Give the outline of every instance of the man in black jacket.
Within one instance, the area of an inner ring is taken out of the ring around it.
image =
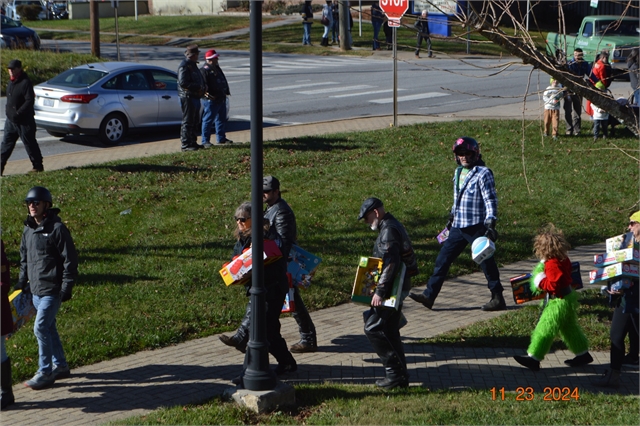
[[[373,257],[382,258],[382,268],[371,304],[371,309],[365,313],[365,325],[364,330],[366,335],[385,367],[385,379],[376,381],[376,385],[385,389],[392,389],[396,387],[408,387],[409,379],[404,350],[399,333],[401,316],[402,301],[408,294],[411,287],[411,277],[418,274],[417,262],[411,242],[403,225],[389,213],[385,211],[382,201],[377,198],[368,198],[362,204],[358,220],[364,219],[371,229],[379,232],[373,251]],[[396,309],[383,306],[383,302],[392,295],[392,288],[397,276],[401,271],[403,263],[406,267],[399,307]]]
[[[32,379],[23,384],[35,390],[42,389],[53,385],[56,380],[69,377],[70,372],[56,325],[56,316],[62,303],[71,299],[73,286],[77,276],[78,261],[75,246],[69,231],[58,216],[59,208],[52,209],[52,194],[44,187],[32,187],[25,198],[29,214],[25,222],[20,249],[21,260],[19,277],[15,288],[32,292],[34,306],[37,312],[34,324],[34,331],[39,347],[39,369]]]
[[[197,66],[197,62],[199,54],[199,50],[197,45],[190,45],[186,47],[185,58],[180,64],[178,70],[178,93],[180,100],[183,116],[180,139],[182,151],[194,151],[200,148],[197,142],[197,125],[199,124],[200,104],[200,99],[203,97],[207,90],[205,81]]]
[[[8,69],[10,80],[7,86],[6,95],[6,119],[4,129],[4,135],[1,146],[1,174],[3,173],[5,166],[15,147],[18,137],[22,140],[33,167],[32,172],[43,172],[43,158],[36,137],[36,125],[34,117],[35,113],[34,108],[35,96],[32,83],[22,68],[21,60],[14,59],[9,62]]]
[[[428,53],[428,57],[431,58],[432,56],[431,46],[430,33],[427,17],[429,13],[425,10],[423,10],[420,17],[416,21],[415,25],[414,25],[417,30],[417,44],[415,54],[416,59],[420,58],[419,57],[420,50],[423,39],[426,40]]]

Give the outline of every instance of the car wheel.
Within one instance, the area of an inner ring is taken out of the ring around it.
[[[58,132],[47,130],[47,133],[52,136],[54,137],[61,138],[67,135],[65,134],[67,133],[59,132]]]
[[[99,131],[99,138],[102,143],[106,145],[116,145],[120,143],[126,135],[128,128],[126,118],[121,113],[111,113],[105,117],[101,124]]]

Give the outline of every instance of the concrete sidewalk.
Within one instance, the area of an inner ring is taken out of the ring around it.
[[[58,381],[52,388],[35,392],[20,384],[13,387],[17,403],[1,414],[2,425],[95,425],[136,415],[141,415],[162,407],[197,403],[218,395],[233,385],[230,380],[241,372],[243,354],[222,344],[216,335],[156,350],[140,352],[132,355],[74,369],[71,378]],[[574,355],[567,351],[551,352],[542,363],[541,372],[534,373],[522,367],[512,359],[513,355],[525,353],[526,348],[443,347],[415,343],[419,340],[480,321],[500,316],[505,312],[484,312],[478,308],[490,298],[483,273],[476,273],[448,281],[440,294],[432,312],[410,300],[406,301],[404,311],[409,323],[401,331],[405,345],[412,386],[422,386],[431,389],[478,389],[486,391],[488,402],[492,386],[514,392],[519,388],[533,387],[536,397],[543,398],[546,387],[595,392],[602,390],[591,385],[592,381],[609,366],[609,352],[592,352],[595,361],[586,367],[570,368],[563,363]],[[284,376],[282,380],[289,383],[325,382],[370,384],[384,376],[384,370],[363,333],[362,313],[367,307],[351,303],[311,313],[317,329],[319,352],[295,355],[299,367],[297,372]],[[638,371],[622,371],[622,386],[614,393],[626,395],[638,395]],[[603,252],[604,244],[575,249],[570,255],[572,260],[587,266],[593,261],[593,254]],[[501,268],[503,282],[508,284],[508,278],[533,269],[533,261],[524,261]],[[282,318],[283,334],[289,345],[298,340],[297,326],[291,317]],[[509,310],[516,309],[508,288],[505,293]],[[585,273],[588,268],[583,268],[583,281],[588,278]]]

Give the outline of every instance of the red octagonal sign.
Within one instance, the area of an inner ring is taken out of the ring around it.
[[[407,0],[380,0],[379,3],[380,7],[385,13],[389,19],[399,20],[404,14],[407,10],[409,1]]]

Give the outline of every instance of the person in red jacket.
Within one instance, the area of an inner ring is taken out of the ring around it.
[[[11,362],[6,352],[5,344],[6,336],[13,332],[13,320],[8,296],[11,290],[9,263],[5,251],[4,242],[0,240],[1,248],[1,255],[0,262],[1,268],[0,285],[1,291],[0,308],[1,318],[0,316],[1,348],[1,369],[0,373],[1,391],[1,409],[3,410],[15,402],[14,395],[12,391]]]
[[[599,55],[592,69],[592,81],[596,87],[602,90],[609,87],[613,79],[612,76],[612,68],[609,62],[609,51],[603,50]],[[598,83],[602,83],[601,85]]]
[[[561,231],[552,224],[548,224],[534,239],[534,251],[540,261],[532,273],[531,283],[532,291],[537,292],[543,291],[547,293],[544,303],[544,310],[532,334],[527,356],[514,356],[515,361],[533,371],[539,371],[541,362],[549,351],[555,337],[559,334],[570,350],[577,356],[564,362],[568,365],[574,367],[582,366],[590,363],[594,360],[588,351],[588,341],[577,321],[578,298],[576,292],[572,289],[571,262],[568,256],[569,244]]]

